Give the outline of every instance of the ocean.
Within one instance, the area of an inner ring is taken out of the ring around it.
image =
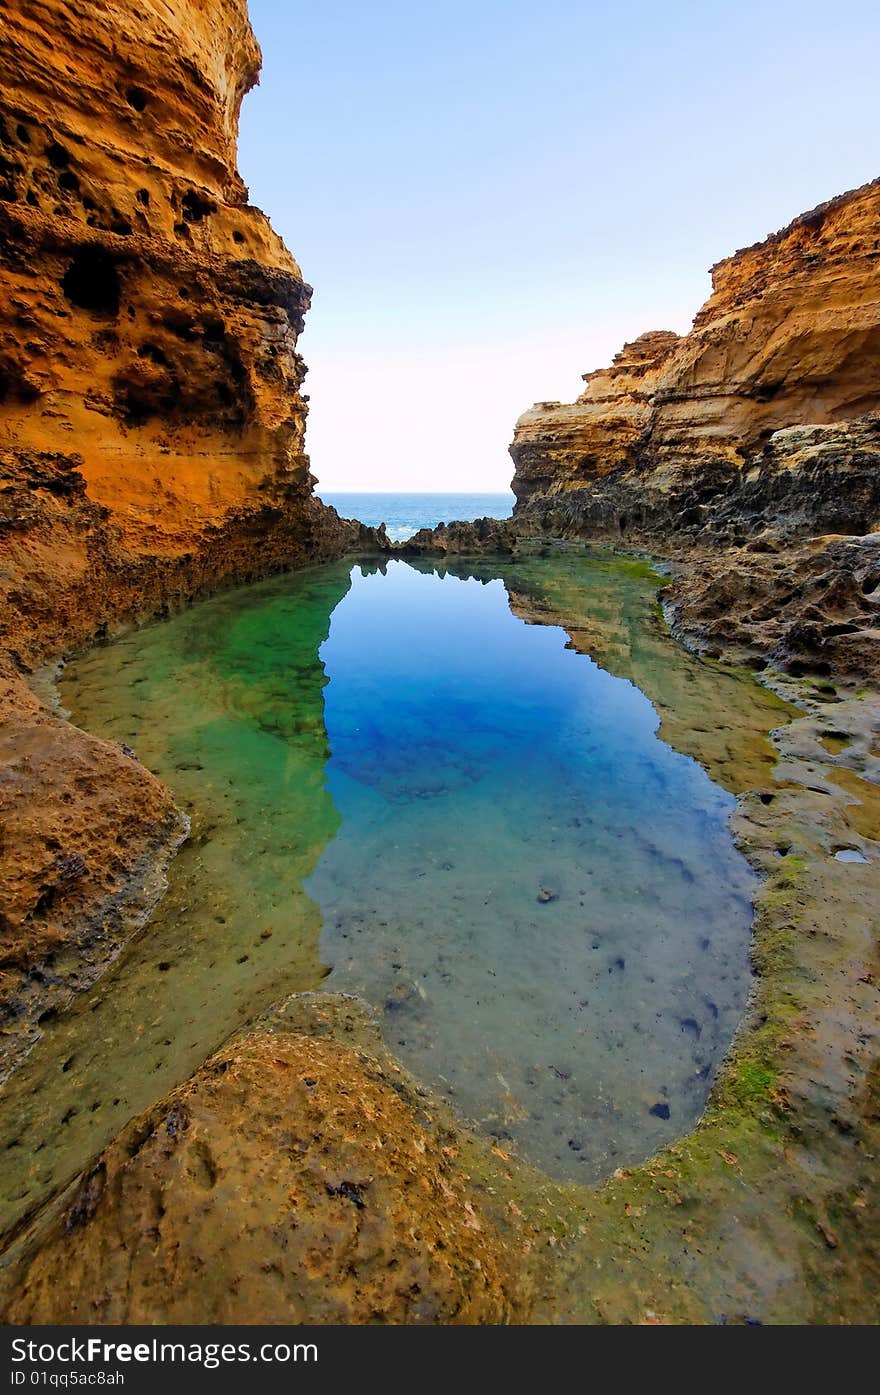
[[[369,493],[325,492],[319,490],[320,497],[344,516],[376,527],[385,522],[389,539],[395,542],[406,540],[421,528],[455,520],[472,520],[486,516],[501,519],[510,517],[515,497],[510,493]]]

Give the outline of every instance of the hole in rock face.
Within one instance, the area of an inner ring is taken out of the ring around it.
[[[119,309],[121,287],[119,275],[113,259],[100,248],[84,248],[75,256],[62,280],[62,288],[67,299],[76,306],[98,314],[115,316]]]
[[[756,402],[765,403],[772,401],[779,393],[785,385],[781,382],[765,382],[756,387],[754,391],[754,398]]]
[[[175,309],[170,309],[164,314],[162,322],[169,331],[185,342],[194,342],[197,337],[194,318],[190,313]]]
[[[201,195],[196,190],[189,190],[184,195],[181,201],[181,210],[184,221],[190,223],[196,223],[216,211],[216,204],[208,198]]]
[[[149,93],[142,87],[137,85],[133,85],[127,88],[125,95],[127,101],[131,107],[139,113],[145,110],[149,101]]]
[[[819,744],[831,754],[838,754],[847,749],[853,743],[850,735],[844,731],[833,729],[826,729],[819,734]]]
[[[47,147],[46,154],[48,160],[51,166],[56,169],[64,169],[69,163],[69,153],[59,142],[54,142]]]
[[[24,403],[33,402],[39,395],[39,390],[25,377],[21,368],[15,364],[4,364],[0,361],[0,402],[9,401],[18,401]]]
[[[168,358],[162,349],[158,346],[151,342],[147,341],[142,344],[137,351],[140,358],[145,358],[160,366],[168,366]]]

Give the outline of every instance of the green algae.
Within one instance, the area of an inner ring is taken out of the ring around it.
[[[623,1170],[599,1190],[554,1182],[459,1130],[448,1112],[450,1139],[460,1148],[489,1216],[523,1243],[523,1278],[532,1293],[531,1320],[547,1322],[707,1322],[876,1321],[876,1296],[864,1279],[879,1252],[869,1193],[875,1184],[865,1161],[877,1155],[878,1076],[862,1070],[876,1012],[864,966],[876,964],[876,860],[858,884],[828,853],[829,843],[846,828],[846,803],[822,800],[789,780],[777,785],[780,793],[767,808],[745,800],[737,817],[737,834],[769,875],[759,895],[753,958],[758,975],[754,1002],[713,1091],[704,1119],[694,1132],[637,1168]],[[738,790],[766,787],[777,750],[765,757],[749,723],[745,775],[728,756],[719,763]],[[795,864],[780,869],[779,849],[796,846]],[[782,753],[792,748],[789,732],[776,733]],[[771,723],[780,726],[792,709],[776,708]],[[426,1108],[436,1108],[426,1091],[418,1090]],[[832,1108],[843,1116],[833,1128],[828,1121]],[[383,1051],[382,1058],[395,1071],[393,1055]],[[845,1071],[833,1068],[842,1050]]]
[[[327,974],[319,953],[320,909],[302,886],[340,820],[323,780],[328,744],[323,721],[324,670],[318,654],[333,610],[350,587],[349,564],[315,569],[246,589],[258,602],[259,645],[254,648],[239,615],[242,591],[229,592],[82,656],[68,667],[61,689],[65,704],[98,736],[135,745],[138,757],[167,782],[192,821],[190,837],[172,864],[169,889],[146,929],[93,988],[79,995],[65,1015],[45,1023],[42,1038],[0,1095],[0,1138],[5,1151],[1,1212],[7,1226],[64,1183],[135,1114],[187,1077],[224,1038],[285,993],[313,987]]]
[[[793,1044],[814,990],[811,969],[804,978],[802,928],[810,920],[815,862],[794,792],[761,813],[767,833],[746,825],[771,877],[760,894],[754,960],[759,973],[758,999],[719,1077],[700,1128],[644,1164],[624,1170],[600,1190],[555,1183],[510,1156],[502,1158],[479,1139],[455,1134],[486,1205],[498,1224],[523,1235],[538,1321],[746,1321],[759,1308],[763,1321],[798,1311],[775,1254],[785,1250],[789,1163],[782,1158],[799,1123],[787,1101],[793,1075]],[[238,873],[222,831],[228,816],[221,784],[211,784],[212,762],[224,755],[217,713],[204,726],[203,770],[194,769],[187,743],[139,744],[139,755],[168,779],[193,816],[194,835],[178,860],[166,905],[134,953],[146,950],[153,976],[126,968],[127,956],[89,995],[70,1037],[48,1023],[44,1064],[57,1075],[77,1030],[85,1040],[94,1022],[107,1037],[104,1055],[79,1075],[76,1059],[29,1120],[26,1090],[18,1154],[36,1164],[18,1208],[31,1207],[93,1154],[136,1100],[157,1098],[208,1053],[199,1043],[215,1031],[224,1036],[284,993],[318,983],[326,970],[317,951],[317,925],[303,899],[296,973],[288,944],[273,988],[276,963],[202,1039],[193,1032],[194,1018],[223,1004],[229,983],[279,938],[276,928],[263,940],[256,922],[213,959],[211,993],[200,1002],[180,975],[189,950],[180,944],[180,928],[210,918],[222,938],[223,883]],[[488,565],[486,574],[504,571],[513,612],[541,624],[565,624],[576,647],[596,652],[602,664],[648,692],[662,716],[664,740],[704,763],[714,778],[735,792],[769,785],[777,754],[767,732],[787,721],[793,710],[758,686],[750,673],[731,674],[675,649],[653,599],[659,578],[641,561],[621,572],[632,588],[624,604],[612,597],[615,561],[596,571],[592,595],[578,597],[575,564],[552,565],[537,559],[508,573],[507,562]],[[255,780],[280,766],[277,744],[263,761],[263,737],[285,747],[289,790],[303,794],[295,815],[301,824],[324,777],[308,790],[309,771],[326,761],[326,736],[320,711],[325,676],[317,656],[323,626],[317,623],[302,656],[313,664],[312,681],[298,664],[303,686],[294,720],[281,699],[283,658],[267,672],[242,675],[251,657],[245,634],[231,632],[219,653],[211,685],[250,732]],[[153,1074],[135,1035],[152,1010],[156,988],[184,1000],[178,1026],[166,1016],[163,1064]],[[848,1234],[847,1219],[820,1198],[809,1199],[803,1242],[816,1267],[827,1252],[822,1216],[833,1215],[835,1230]],[[121,741],[165,718],[152,694],[133,725],[106,733]],[[336,833],[338,816],[330,801],[312,829],[314,858]],[[736,1247],[746,1236],[756,1255],[748,1280],[737,1278]],[[68,1083],[84,1100],[64,1124],[59,1121]],[[286,852],[298,855],[297,876],[311,861],[292,829]],[[817,1289],[816,1304],[831,1304],[818,1266],[804,1281]],[[761,1188],[779,1199],[780,1214],[765,1222]],[[196,676],[207,632],[187,641]],[[795,860],[773,858],[774,848],[796,846]],[[142,998],[139,1015],[127,1011],[126,994]],[[48,1082],[39,1072],[29,1078],[38,1093]],[[754,1295],[764,1290],[781,1295],[768,1304]],[[225,856],[205,861],[212,841]],[[126,1091],[118,1101],[109,1099],[121,1079]],[[162,940],[164,923],[178,942]],[[255,796],[254,817],[266,813]]]
[[[79,658],[64,674],[62,698],[95,734],[132,745],[145,764],[167,781],[192,821],[192,835],[174,863],[168,894],[144,935],[59,1021],[46,1024],[43,1039],[5,1094],[2,1130],[10,1149],[3,1211],[13,1219],[63,1183],[127,1118],[181,1080],[223,1039],[280,996],[322,984],[337,949],[321,946],[322,910],[306,884],[323,851],[339,834],[339,809],[327,787],[328,739],[324,714],[325,668],[322,656],[332,613],[349,590],[349,565],[339,563],[227,594]],[[483,563],[464,572],[488,583],[503,573],[513,616],[544,626],[558,623],[560,606],[589,631],[599,664],[649,692],[664,716],[665,739],[678,701],[704,705],[702,726],[717,725],[711,714],[733,711],[726,678],[676,647],[656,611],[657,573],[643,560],[552,557],[513,564]],[[767,726],[763,695],[752,680],[736,680],[737,714],[754,698],[750,732]],[[397,768],[394,748],[386,747],[374,770],[383,787]],[[647,838],[667,837],[648,805],[639,815]],[[571,1090],[565,1073],[545,1075],[558,1094]],[[406,781],[409,756],[404,750],[397,780]],[[414,914],[397,889],[398,913]],[[554,905],[540,923],[555,924],[559,913]],[[424,898],[424,880],[411,889]],[[439,791],[435,773],[426,782]]]

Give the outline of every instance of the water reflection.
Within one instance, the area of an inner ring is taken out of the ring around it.
[[[193,836],[175,862],[169,892],[147,929],[97,985],[54,1023],[0,1097],[4,1219],[7,1224],[84,1166],[125,1121],[188,1076],[220,1041],[286,994],[319,985],[360,991],[380,1009],[390,1046],[484,1130],[556,1174],[590,1179],[680,1133],[695,1118],[744,1004],[748,983],[749,874],[725,826],[734,790],[770,761],[766,735],[782,710],[750,680],[714,671],[678,650],[656,620],[656,579],[645,566],[563,556],[434,568],[395,561],[381,567],[327,566],[231,592],[83,656],[64,676],[63,701],[91,732],[129,744],[168,783],[193,818]]]

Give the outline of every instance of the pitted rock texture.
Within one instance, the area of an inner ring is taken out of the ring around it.
[[[649,544],[651,556],[670,558],[670,581],[661,594],[675,632],[693,651],[760,670],[769,664],[794,674],[880,684],[880,531],[859,537],[837,536],[783,540],[757,518],[755,535],[749,543],[721,547],[698,540],[654,538]],[[565,531],[563,515],[552,513],[543,520],[528,512],[512,519],[457,522],[422,530],[394,550],[405,554],[439,557],[527,554],[559,547],[558,538],[577,538],[577,530]]]
[[[395,551],[402,554],[418,555],[426,552],[433,554],[472,554],[487,553],[499,555],[510,553],[515,549],[519,529],[507,520],[500,521],[486,517],[470,522],[441,523],[434,528],[421,528],[410,538],[395,545]]]
[[[373,1056],[337,1042],[258,1030],[229,1042],[184,1086],[130,1125],[82,1178],[75,1198],[17,1279],[5,1316],[9,1322],[198,1323],[490,1323],[508,1320],[516,1313],[516,1266],[471,1189],[451,1137],[422,1113],[417,1095],[400,1071],[391,1077]]]
[[[8,1073],[38,1034],[43,1016],[63,1010],[73,993],[91,984],[144,921],[163,890],[165,866],[186,832],[186,821],[175,808],[169,791],[124,748],[92,737],[44,710],[16,674],[4,674],[0,661],[0,870],[0,1080]]]
[[[260,56],[243,1],[155,0],[12,0],[3,6],[0,56],[0,660],[4,689],[2,763],[0,767],[1,1007],[7,1031],[30,1033],[40,1012],[57,1006],[68,989],[91,981],[144,916],[151,858],[164,862],[180,830],[167,793],[130,759],[39,711],[22,680],[34,667],[128,622],[142,621],[222,583],[341,554],[356,546],[386,547],[385,538],[337,516],[313,497],[304,440],[306,407],[297,342],[310,294],[298,266],[262,213],[250,205],[235,163],[240,101],[258,77]]]
[[[861,537],[822,538],[785,544],[764,535],[745,547],[697,550],[683,567],[678,567],[666,594],[675,631],[691,647],[705,654],[763,668],[767,663],[798,676],[848,681],[880,688],[880,532]]]
[[[296,347],[310,293],[297,264],[260,211],[250,206],[234,158],[243,95],[258,79],[260,56],[242,0],[145,4],[16,0],[4,8],[4,41],[0,58],[0,342],[0,526],[3,540],[2,625],[8,643],[26,662],[35,644],[71,644],[123,614],[143,614],[215,582],[346,550],[361,532],[313,500],[304,439],[306,404],[299,390],[305,369]]]
[[[587,388],[575,404],[541,403],[519,418],[512,447],[517,515],[531,514],[547,531],[575,536],[699,535],[736,543],[744,540],[758,519],[790,536],[828,532],[865,534],[880,521],[880,183],[876,181],[802,215],[782,231],[713,267],[713,294],[696,317],[691,332],[679,339],[667,332],[649,334],[627,346],[609,370],[586,375]]]

